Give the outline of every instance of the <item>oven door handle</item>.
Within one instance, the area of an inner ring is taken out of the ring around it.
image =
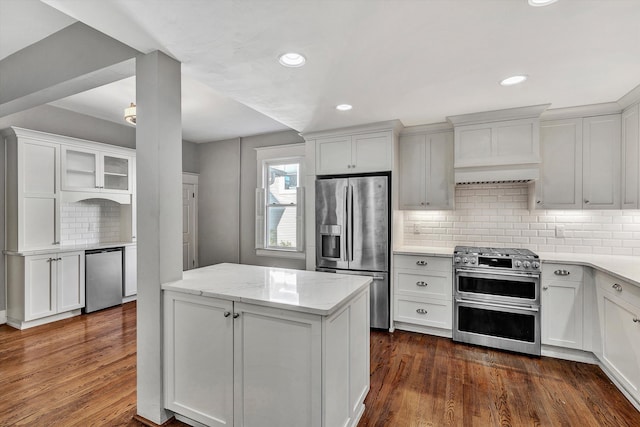
[[[456,298],[456,303],[462,303],[478,305],[491,307],[508,309],[523,310],[533,312],[539,312],[539,307],[529,306],[508,305],[495,303],[483,302],[474,300],[470,300],[460,299]]]
[[[503,276],[522,277],[526,277],[537,278],[541,275],[531,272],[521,272],[517,273],[494,271],[482,271],[466,269],[455,269],[455,274],[463,273],[472,274],[475,276]]]

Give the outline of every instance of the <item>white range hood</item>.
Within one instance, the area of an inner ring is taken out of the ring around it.
[[[446,119],[454,125],[454,175],[456,184],[531,182],[538,179],[540,175],[539,115],[551,104],[541,105],[479,113],[451,116]]]

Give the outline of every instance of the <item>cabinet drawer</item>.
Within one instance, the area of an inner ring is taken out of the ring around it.
[[[396,287],[398,294],[408,295],[412,295],[420,297],[426,297],[449,300],[449,302],[452,298],[452,275],[448,272],[433,271],[428,274],[398,272],[396,276]]]
[[[640,287],[634,285],[623,280],[621,280],[607,274],[598,271],[596,274],[596,282],[599,289],[612,295],[616,296],[626,302],[636,307],[640,310]]]
[[[394,255],[394,268],[399,269],[409,269],[423,271],[442,271],[452,273],[452,257],[446,257],[420,256],[418,255]]]
[[[396,298],[395,320],[398,321],[433,327],[441,328],[451,330],[452,326],[452,301],[424,299],[412,299]]]
[[[541,277],[543,281],[548,280],[582,281],[583,277],[583,267],[578,265],[547,263],[542,263],[542,272]]]

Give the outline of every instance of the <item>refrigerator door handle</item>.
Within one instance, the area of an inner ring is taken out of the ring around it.
[[[349,183],[347,193],[347,215],[346,219],[347,229],[347,260],[351,262],[353,259],[353,221],[353,186]]]
[[[343,261],[347,261],[350,259],[349,250],[349,246],[350,226],[348,218],[350,210],[349,209],[349,185],[344,186],[344,226],[343,243],[345,249],[342,253],[341,258]]]

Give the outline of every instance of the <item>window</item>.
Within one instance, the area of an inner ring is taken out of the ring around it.
[[[304,205],[303,179],[304,149],[303,143],[284,146],[260,148],[257,155],[258,162],[258,188],[256,194],[256,249],[258,255],[297,257],[303,257],[304,247],[304,223],[303,219]]]

